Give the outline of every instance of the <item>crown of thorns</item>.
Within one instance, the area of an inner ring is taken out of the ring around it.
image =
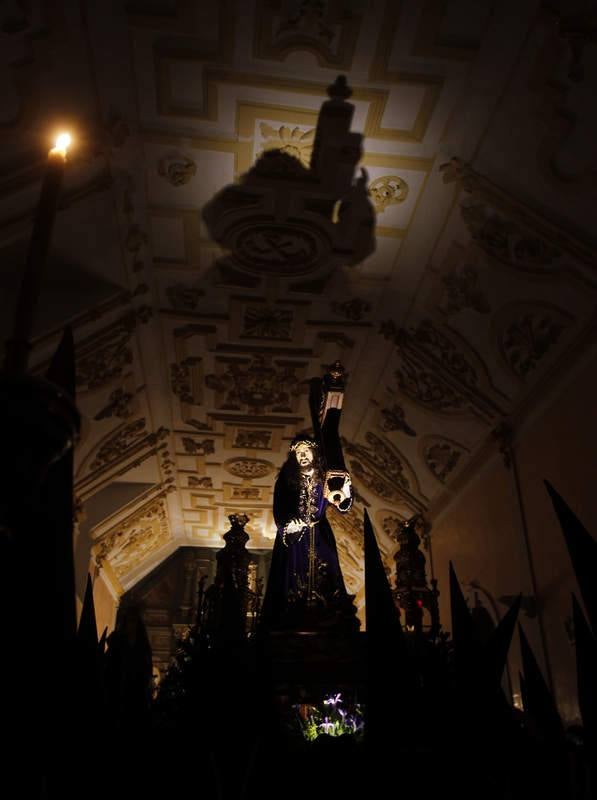
[[[317,445],[315,441],[308,439],[301,439],[292,443],[290,447],[290,452],[296,452],[297,449],[302,446],[307,446],[312,449],[317,449]]]

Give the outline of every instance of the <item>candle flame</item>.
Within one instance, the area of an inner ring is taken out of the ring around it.
[[[55,149],[60,150],[66,153],[72,141],[70,134],[66,132],[64,132],[57,137],[55,145]]]

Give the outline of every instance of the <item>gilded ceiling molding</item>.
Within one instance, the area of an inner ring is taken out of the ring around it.
[[[170,383],[173,394],[178,397],[181,402],[190,405],[201,405],[203,401],[202,383],[204,375],[202,365],[203,359],[199,357],[189,356],[180,362],[170,364]]]
[[[497,332],[497,340],[498,348],[503,360],[508,367],[519,379],[526,380],[530,373],[534,371],[542,360],[554,350],[567,331],[574,323],[574,317],[562,309],[547,303],[526,302],[511,304],[501,309],[494,321],[494,328]]]
[[[271,449],[272,443],[272,431],[268,430],[250,429],[237,429],[235,437],[232,445],[234,448],[249,449],[263,449],[267,450]]]
[[[398,534],[400,524],[406,520],[409,516],[409,510],[407,509],[401,512],[394,509],[378,509],[375,515],[375,518],[377,523],[377,527],[381,529],[389,539],[396,541]]]
[[[473,241],[496,263],[521,271],[553,277],[570,277],[593,288],[597,287],[597,280],[594,276],[597,260],[592,243],[582,241],[558,224],[553,223],[543,210],[536,210],[476,171],[468,164],[456,157],[440,166],[444,183],[457,183],[463,191],[461,199],[461,215],[471,234]]]
[[[136,568],[151,554],[158,550],[171,539],[168,518],[165,491],[152,499],[105,533],[93,545],[92,552],[99,566],[103,566],[105,561],[109,562],[111,568],[119,580]]]
[[[110,393],[108,401],[93,418],[95,421],[115,417],[125,420],[132,416],[134,412],[133,407],[133,401],[135,397],[145,387],[141,387],[135,390],[131,389],[127,386],[119,386]],[[126,381],[128,383],[133,381]]]
[[[462,463],[469,451],[462,445],[444,436],[432,435],[423,437],[419,445],[423,460],[430,472],[440,483],[445,484],[449,481],[450,476]]]
[[[131,338],[137,323],[137,319],[134,311],[130,311],[114,322],[82,340],[76,344],[76,377],[77,389],[78,393],[96,390],[111,382],[115,379],[123,377],[123,373],[132,365],[133,361]]]
[[[193,475],[188,475],[188,487],[196,489],[212,489],[213,485],[212,478],[208,476],[203,476],[201,477]]]
[[[395,343],[399,357],[399,366],[396,372],[397,383],[401,392],[415,402],[436,413],[450,415],[471,414],[489,424],[497,417],[503,414],[502,405],[509,399],[494,386],[486,365],[473,347],[458,333],[446,325],[437,325],[430,320],[423,320],[415,329],[397,329],[393,321],[383,322],[381,331],[385,338]]]
[[[343,577],[349,593],[356,595],[362,587],[364,582],[364,554],[363,533],[364,521],[363,512],[356,506],[354,506],[349,514],[343,515],[331,510],[326,515],[333,530],[337,545]]]
[[[202,456],[210,455],[215,453],[215,444],[213,439],[197,440],[190,437],[182,437],[182,442],[184,450],[187,454]]]
[[[297,411],[299,395],[306,393],[305,376],[306,364],[289,361],[260,354],[253,354],[249,362],[246,358],[235,360],[219,358],[215,365],[220,368],[218,373],[206,375],[204,384],[215,392],[215,408],[222,410],[237,411],[260,415],[271,413],[291,413]]]
[[[349,461],[351,473],[364,487],[383,500],[390,503],[403,502],[416,513],[425,509],[429,501],[421,491],[418,479],[414,470],[402,453],[390,443],[369,431],[365,437],[367,445],[358,444],[342,439],[344,452]]]
[[[306,112],[300,101],[293,105],[292,98],[293,94],[325,97],[325,84],[292,78],[278,78],[257,73],[253,74],[204,67],[203,102],[199,111],[196,105],[184,107],[175,101],[170,76],[169,61],[182,58],[175,52],[169,55],[156,51],[157,96],[159,113],[165,116],[185,117],[210,122],[218,122],[218,84],[245,86],[278,91],[284,95],[284,109],[290,112],[302,112],[300,124],[315,126],[317,109]],[[353,99],[369,104],[363,132],[366,137],[395,141],[422,142],[443,86],[443,78],[422,73],[409,73],[402,70],[391,79],[393,84],[412,85],[423,89],[424,94],[422,103],[411,129],[384,128],[382,122],[389,98],[389,90],[354,87]],[[238,100],[236,109],[238,136],[244,135],[240,124],[241,109],[248,102]],[[276,120],[276,116],[261,113],[262,117]],[[275,103],[280,114],[281,103]],[[254,127],[248,135],[254,137]],[[262,102],[256,99],[257,105],[262,106]]]
[[[144,417],[139,419],[123,423],[105,436],[96,444],[80,463],[76,473],[75,490],[83,501],[87,499],[109,483],[138,466],[146,460],[156,455],[166,457],[167,447],[165,440],[170,434],[169,430],[162,427],[151,433],[146,431]]]
[[[258,0],[254,18],[256,22],[254,45],[254,56],[259,59],[285,61],[290,52],[305,51],[312,53],[321,67],[338,68],[346,71],[350,70],[363,17],[360,9],[352,8],[341,0],[301,0],[297,3],[292,0]]]
[[[256,459],[244,457],[238,457],[227,460],[223,465],[223,468],[232,475],[236,477],[250,480],[257,479],[261,479],[272,473],[275,469],[274,464],[263,459]]]

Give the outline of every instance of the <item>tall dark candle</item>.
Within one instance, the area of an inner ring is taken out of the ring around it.
[[[50,150],[36,213],[22,281],[18,297],[12,338],[6,343],[6,352],[4,370],[8,375],[18,375],[26,372],[34,319],[41,287],[42,276],[48,253],[66,161],[66,152],[71,139],[67,134],[63,134],[57,140],[56,147]]]

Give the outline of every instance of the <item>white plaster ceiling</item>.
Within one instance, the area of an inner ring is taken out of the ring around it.
[[[422,509],[432,521],[497,447],[492,433],[505,419],[515,426],[566,377],[566,371],[594,335],[595,257],[594,105],[582,99],[596,87],[596,47],[587,22],[579,75],[557,4],[480,0],[273,2],[146,0],[105,4],[64,0],[50,12],[44,3],[5,4],[1,27],[0,228],[3,331],[7,333],[17,285],[14,263],[24,254],[49,139],[60,124],[70,124],[75,137],[36,327],[35,366],[41,370],[57,342],[62,322],[72,322],[77,343],[79,404],[85,421],[76,454],[76,487],[84,519],[86,502],[93,506],[94,525],[80,527],[114,592],[125,591],[181,544],[220,547],[229,512],[249,514],[250,547],[270,547],[275,532],[271,512],[271,488],[294,432],[309,427],[306,382],[339,357],[350,374],[342,426],[359,498],[355,512],[336,527],[349,587],[362,593],[360,522],[367,504],[388,557],[396,547],[390,535],[398,519]],[[210,240],[200,210],[217,192],[246,172],[262,151],[280,146],[307,165],[318,111],[336,75],[345,74],[353,91],[353,130],[365,134],[363,159],[377,210],[376,251],[357,267],[342,268],[317,292],[273,277],[243,281],[217,269],[220,248]],[[271,395],[286,383],[289,397],[257,405],[235,398],[230,363],[247,383],[259,373]],[[105,519],[98,519],[98,497],[124,482],[145,487],[119,504],[107,503]]]

